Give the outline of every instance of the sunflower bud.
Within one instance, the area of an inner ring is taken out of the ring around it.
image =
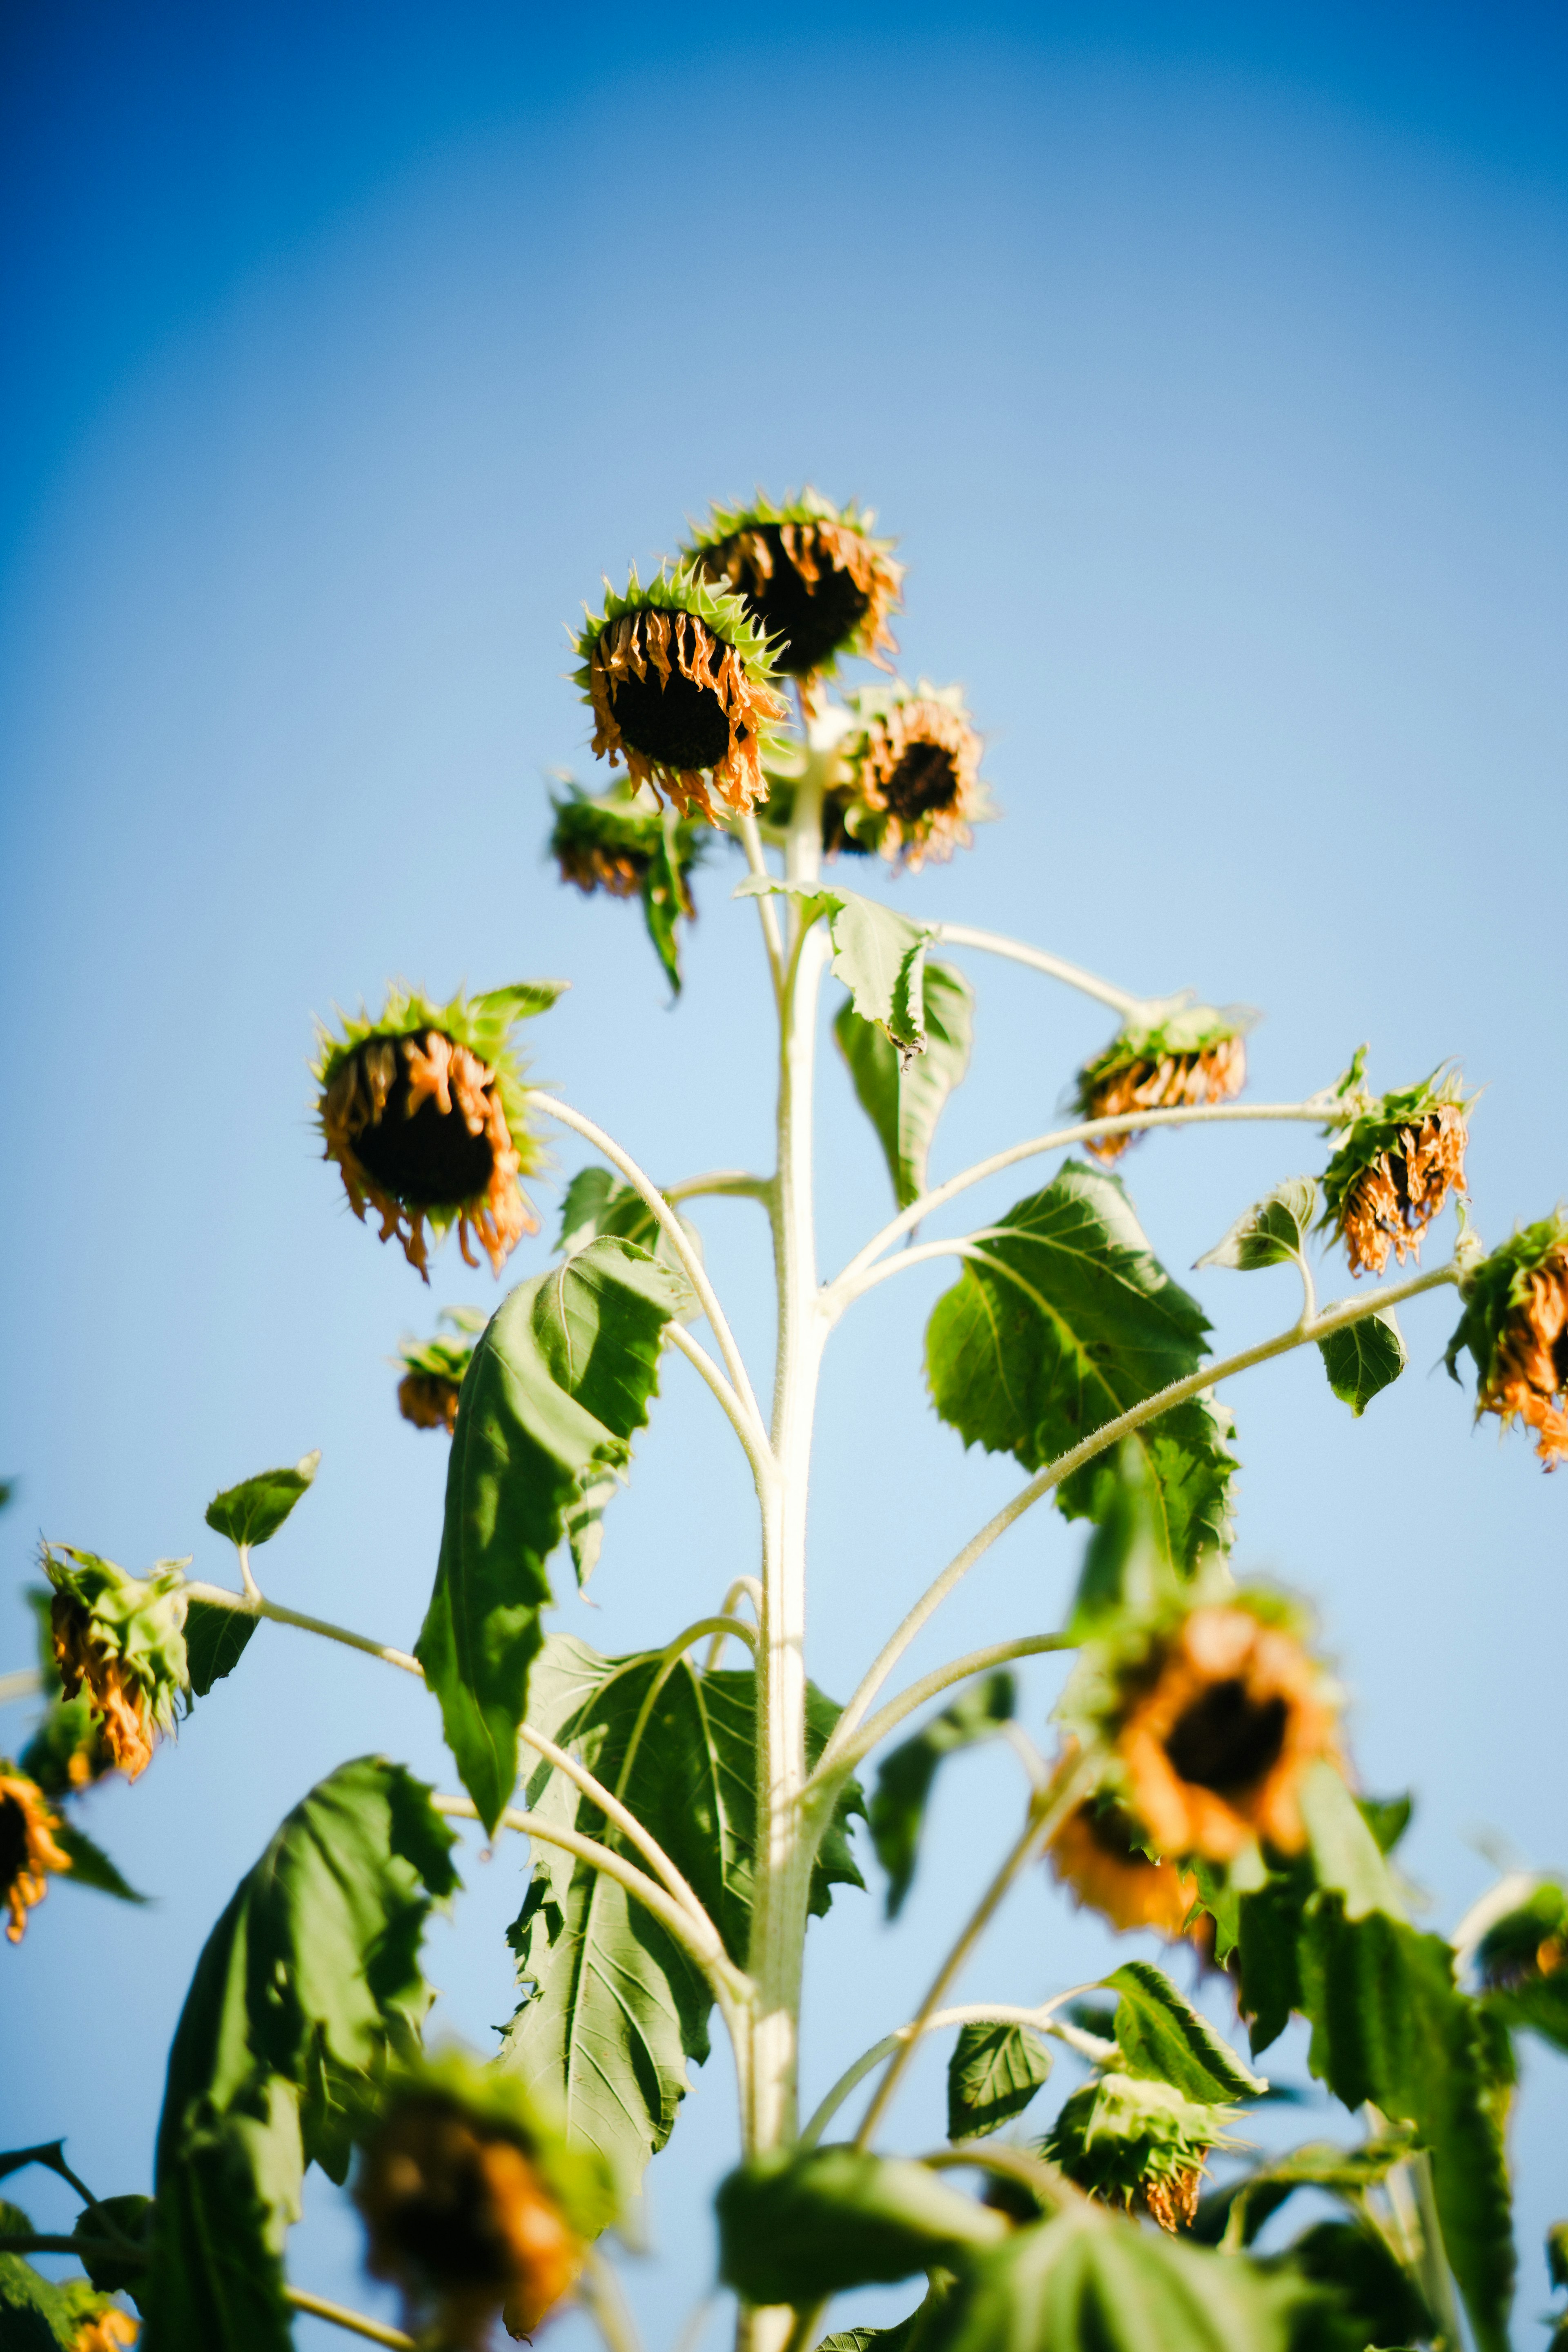
[[[1180,1937],[1199,1891],[1195,1878],[1144,1851],[1152,1842],[1133,1815],[1109,1796],[1091,1796],[1069,1814],[1052,1841],[1047,1856],[1054,1876],[1068,1888],[1078,1906],[1098,1910],[1118,1931],[1150,1927],[1172,1941]]]
[[[1086,2084],[1066,2101],[1042,2152],[1092,2197],[1144,2211],[1172,2234],[1194,2219],[1206,2158],[1213,2149],[1230,2146],[1226,2128],[1234,2119],[1234,2108],[1196,2103],[1165,2084],[1111,2072]]]
[[[68,1546],[46,1546],[41,1560],[54,1591],[50,1609],[52,1642],[65,1702],[87,1698],[114,1767],[133,1781],[150,1764],[157,1738],[174,1733],[181,1698],[188,1688],[184,1562],[161,1561],[148,1579],[137,1579],[110,1560]]]
[[[846,698],[844,729],[837,746],[843,778],[824,795],[823,845],[828,853],[878,854],[909,871],[918,871],[927,858],[944,860],[973,842],[972,826],[994,814],[978,771],[982,740],[971,723],[959,688],[938,689],[923,678],[913,691],[904,685],[860,690]]]
[[[0,1760],[0,1901],[9,1913],[5,1932],[8,1941],[17,1944],[25,1933],[27,1911],[45,1899],[49,1876],[70,1869],[70,1858],[54,1840],[61,1825],[37,1783],[6,1760]]]
[[[541,2125],[519,2087],[493,2071],[448,2058],[399,2082],[363,2150],[353,2193],[369,2231],[369,2270],[402,2289],[409,2332],[479,2352],[497,2312],[513,2337],[529,2336],[574,2284],[591,2239],[612,2217],[607,2180],[595,2160]]]
[[[1467,1308],[1445,1351],[1447,1369],[1455,1378],[1458,1349],[1468,1348],[1478,1369],[1477,1412],[1492,1412],[1506,1427],[1518,1418],[1537,1432],[1537,1453],[1547,1470],[1568,1456],[1568,1212],[1560,1208],[1553,1215],[1521,1230],[1466,1275],[1461,1286]]]
[[[595,713],[594,751],[614,766],[624,763],[634,785],[649,787],[689,817],[696,814],[713,825],[751,811],[767,795],[760,752],[768,731],[784,715],[767,641],[741,598],[712,589],[696,569],[660,574],[644,589],[634,568],[625,596],[608,591],[605,606],[573,640],[584,665],[574,675]]]
[[[461,993],[443,1008],[395,984],[378,1020],[345,1020],[341,1038],[322,1030],[312,1072],[320,1086],[318,1113],[327,1158],[338,1162],[352,1209],[363,1222],[368,1203],[382,1218],[381,1240],[400,1239],[406,1259],[428,1280],[426,1223],[438,1237],[456,1224],[464,1262],[477,1267],[469,1239],[478,1238],[497,1276],[511,1249],[540,1223],[517,1179],[543,1164],[542,1146],[529,1128],[521,1061],[509,1041],[518,1018],[543,1010],[560,992],[559,984],[535,982],[468,1000]]]
[[[1105,1787],[1145,1830],[1154,1851],[1170,1857],[1227,1862],[1256,1838],[1286,1854],[1299,1852],[1306,1840],[1299,1797],[1306,1771],[1321,1758],[1338,1763],[1335,1693],[1300,1638],[1293,1611],[1271,1595],[1237,1592],[1221,1602],[1201,1605],[1131,1628],[1112,1643],[1087,1644],[1062,1706],[1062,1717],[1111,1754]]]
[[[1352,1273],[1384,1273],[1391,1249],[1402,1265],[1408,1255],[1418,1260],[1421,1236],[1453,1192],[1464,1193],[1468,1108],[1457,1072],[1434,1076],[1413,1088],[1375,1097],[1341,1088],[1344,1100],[1360,1104],[1322,1179],[1324,1211],[1321,1225],[1344,1240]],[[1360,1055],[1351,1071],[1359,1077]]]
[[[488,1318],[480,1309],[445,1308],[438,1318],[462,1336],[450,1339],[439,1333],[425,1342],[407,1339],[400,1344],[397,1359],[406,1369],[396,1391],[401,1416],[419,1429],[445,1428],[449,1434],[455,1430],[459,1393],[479,1332],[482,1330]]]
[[[1073,1108],[1077,1118],[1087,1121],[1131,1113],[1222,1102],[1237,1095],[1246,1082],[1245,1034],[1254,1017],[1243,1008],[1182,1005],[1180,1002],[1152,1021],[1131,1024],[1079,1073]],[[1091,1139],[1087,1148],[1104,1163],[1119,1158],[1135,1139],[1127,1131]]]
[[[890,558],[891,543],[870,536],[874,514],[850,506],[842,509],[808,487],[799,498],[776,506],[761,498],[751,508],[714,509],[707,526],[683,552],[683,561],[742,595],[771,645],[772,659],[782,673],[806,682],[832,669],[842,655],[858,655],[887,667],[884,655],[898,650],[887,623],[900,598],[903,567]]]

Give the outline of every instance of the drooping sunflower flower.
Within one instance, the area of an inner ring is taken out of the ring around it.
[[[1467,1307],[1445,1352],[1447,1369],[1454,1378],[1460,1347],[1468,1349],[1478,1370],[1477,1412],[1494,1412],[1505,1428],[1518,1418],[1537,1433],[1537,1453],[1549,1471],[1568,1454],[1568,1211],[1560,1208],[1554,1214],[1521,1230],[1463,1277],[1460,1287]]]
[[[151,1762],[157,1738],[173,1734],[189,1680],[184,1629],[186,1612],[183,1562],[160,1561],[147,1579],[135,1578],[111,1561],[68,1545],[46,1545],[41,1560],[53,1589],[50,1614],[54,1654],[66,1702],[87,1698],[114,1767],[133,1782]]]
[[[1342,1083],[1342,1099],[1358,1104],[1355,1116],[1342,1136],[1322,1180],[1324,1209],[1320,1226],[1344,1239],[1352,1274],[1384,1273],[1391,1249],[1402,1265],[1408,1255],[1419,1261],[1420,1238],[1452,1192],[1464,1193],[1468,1109],[1475,1097],[1465,1097],[1458,1073],[1447,1071],[1404,1091],[1372,1097]],[[1359,1078],[1363,1048],[1346,1078]]]
[[[571,783],[567,799],[552,801],[554,822],[549,845],[563,879],[588,895],[603,892],[616,898],[640,898],[649,937],[676,993],[680,990],[679,924],[696,918],[689,878],[705,846],[703,829],[662,809],[652,791],[619,785],[604,795],[590,796]]]
[[[468,1000],[461,992],[443,1007],[395,983],[378,1018],[344,1019],[341,1037],[321,1027],[312,1073],[320,1087],[318,1114],[327,1158],[338,1163],[353,1213],[363,1221],[368,1203],[381,1215],[381,1240],[400,1239],[407,1261],[427,1280],[426,1223],[437,1237],[456,1224],[464,1262],[477,1267],[469,1239],[478,1238],[498,1276],[510,1250],[540,1223],[518,1179],[543,1165],[543,1148],[530,1129],[522,1064],[510,1039],[515,1023],[552,1004],[565,983],[521,983]]]
[[[1069,1814],[1052,1842],[1047,1856],[1054,1876],[1068,1888],[1077,1905],[1097,1910],[1119,1930],[1151,1928],[1171,1940],[1181,1937],[1198,1891],[1196,1879],[1168,1861],[1152,1859],[1142,1849],[1148,1836],[1132,1815],[1109,1797],[1092,1795]]]
[[[899,602],[904,567],[891,559],[891,542],[872,537],[873,512],[850,506],[841,509],[809,487],[797,498],[777,506],[761,497],[751,507],[714,508],[708,523],[683,551],[683,560],[742,595],[772,645],[773,657],[779,671],[802,681],[809,699],[811,683],[846,654],[861,656],[886,668],[886,655],[898,650],[888,620]]]
[[[1193,2101],[1168,2084],[1111,2071],[1085,2084],[1067,2100],[1041,2151],[1091,2197],[1145,2212],[1172,2234],[1194,2219],[1207,2155],[1232,2144],[1226,2134],[1236,2110]]]
[[[1321,1758],[1338,1762],[1335,1693],[1300,1639],[1293,1615],[1271,1595],[1237,1593],[1143,1629],[1098,1660],[1085,1656],[1085,1674],[1092,1674],[1094,1728],[1114,1757],[1113,1791],[1146,1828],[1152,1843],[1166,1856],[1227,1862],[1255,1837],[1287,1854],[1300,1851],[1306,1836],[1300,1808],[1300,1787],[1309,1768]]]
[[[70,1869],[70,1858],[57,1843],[53,1833],[62,1826],[37,1785],[8,1761],[0,1760],[0,1899],[8,1912],[6,1940],[17,1944],[25,1933],[27,1912],[44,1900],[49,1876]]]
[[[742,598],[713,588],[696,567],[661,573],[644,588],[634,567],[624,596],[607,588],[605,606],[573,639],[583,666],[574,674],[595,716],[592,749],[613,767],[623,762],[635,786],[647,786],[684,814],[717,825],[753,809],[768,791],[761,762],[763,744],[784,711],[766,637]]]
[[[402,2290],[409,2332],[479,2352],[497,2312],[513,2337],[529,2336],[574,2286],[592,2237],[613,2217],[606,2177],[593,2158],[539,2126],[519,2087],[488,2070],[447,2059],[397,2086],[363,2152],[353,2192],[369,2233],[368,2268]]]
[[[978,773],[982,747],[958,688],[937,688],[922,678],[913,690],[903,684],[862,689],[846,698],[847,725],[837,746],[844,778],[824,795],[824,849],[878,854],[913,873],[928,859],[946,860],[956,847],[971,845],[973,824],[994,814],[987,789]]]
[[[425,1342],[407,1339],[400,1344],[397,1360],[406,1368],[396,1391],[400,1413],[416,1428],[455,1430],[460,1388],[479,1334],[489,1319],[481,1310],[461,1307],[443,1309],[439,1318],[461,1336],[450,1337],[438,1333]]]
[[[1076,1118],[1086,1121],[1134,1112],[1224,1102],[1240,1093],[1246,1080],[1246,1034],[1255,1017],[1245,1008],[1177,1003],[1146,1022],[1128,1025],[1079,1073],[1073,1104]],[[1086,1147],[1103,1162],[1114,1161],[1136,1138],[1135,1130],[1092,1139]]]

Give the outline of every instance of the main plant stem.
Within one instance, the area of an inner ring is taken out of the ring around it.
[[[805,1661],[807,1496],[816,1384],[826,1323],[819,1307],[813,1202],[813,1087],[818,994],[828,950],[820,924],[804,925],[798,902],[792,901],[781,991],[776,1187],[772,1205],[778,1315],[772,1444],[776,1469],[764,1519],[759,1640],[756,1771],[757,1843],[750,1956],[755,1991],[745,2137],[752,2156],[790,2144],[797,2130],[798,2020],[812,1851],[799,1805],[806,1775]],[[786,853],[786,879],[813,884],[820,868],[821,793],[830,757],[812,754],[796,793]],[[789,2333],[789,2312],[742,2312],[740,2341],[750,2352],[774,2352]]]

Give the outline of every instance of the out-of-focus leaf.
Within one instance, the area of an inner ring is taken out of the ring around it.
[[[110,1858],[71,1822],[63,1822],[50,1833],[70,1860],[69,1883],[101,1892],[132,1904],[141,1904],[148,1900],[127,1883]]]
[[[1107,1456],[1096,1498],[1094,1532],[1088,1544],[1065,1637],[1078,1644],[1106,1636],[1121,1621],[1148,1617],[1163,1601],[1178,1598],[1184,1580],[1173,1565],[1163,1542],[1153,1482],[1143,1451],[1131,1440],[1125,1440]]]
[[[430,1996],[418,1966],[418,1945],[432,1905],[454,1892],[453,1832],[431,1806],[427,1790],[401,1767],[370,1758],[339,1768],[296,1806],[238,1888],[205,1946],[175,2032],[158,2137],[153,2259],[146,2284],[147,2352],[184,2352],[197,2345],[224,2346],[224,2352],[281,2352],[290,2340],[281,2268],[282,2237],[297,2212],[304,2164],[320,2159],[342,2179],[342,2137],[302,2131],[302,2097],[328,2067],[341,2085],[367,2089],[391,2055],[412,2053]]]
[[[314,1480],[321,1458],[319,1448],[303,1456],[294,1466],[268,1470],[219,1493],[208,1506],[205,1517],[207,1526],[237,1545],[254,1547],[271,1539]]]
[[[0,2252],[0,2352],[71,2352],[84,2324],[106,2307],[102,2297],[86,2278],[47,2279],[22,2254]],[[0,2200],[0,2236],[32,2235],[34,2223],[21,2208]]]
[[[936,1126],[949,1096],[966,1073],[972,1044],[973,1001],[968,983],[955,967],[931,959],[924,968],[925,1052],[908,1061],[879,1024],[863,1019],[849,1001],[834,1019],[834,1034],[847,1066],[858,1099],[873,1125],[886,1157],[899,1208],[908,1207],[926,1188],[928,1158]]]
[[[1077,2202],[1048,2220],[1019,2230],[994,2250],[971,2261],[921,2348],[926,2352],[1289,2352],[1314,2300],[1313,2291],[1287,2276],[1271,2275],[1244,2257],[1224,2257]]]
[[[139,2193],[102,2198],[94,2208],[84,2209],[73,2228],[72,2236],[81,2242],[83,2267],[95,2288],[106,2294],[127,2292],[138,2302],[145,2275],[146,2255],[150,2246],[155,2209],[153,2200]],[[106,2223],[130,2242],[132,2252],[123,2256],[100,2251],[108,2241]]]
[[[1330,1386],[1335,1396],[1349,1404],[1355,1417],[1361,1417],[1370,1401],[1400,1376],[1408,1361],[1405,1343],[1392,1308],[1368,1316],[1329,1334],[1318,1342]]]
[[[1250,2245],[1271,2217],[1300,2188],[1312,2188],[1356,2198],[1368,2187],[1381,2183],[1393,2168],[1410,2156],[1414,2135],[1406,2126],[1389,2133],[1348,2149],[1331,2143],[1310,2143],[1262,2164],[1204,2198],[1192,2231],[1198,2242],[1215,2244],[1232,2229],[1232,2215],[1240,2208],[1239,2225],[1235,2233],[1244,2246]]]
[[[1317,1206],[1317,1184],[1311,1176],[1289,1179],[1239,1216],[1216,1245],[1195,1262],[1197,1265],[1254,1270],[1300,1258]]]
[[[750,2303],[802,2306],[864,2284],[892,2283],[939,2265],[949,2266],[1006,2235],[1003,2216],[952,2188],[922,2165],[882,2158],[847,2147],[829,2147],[798,2157],[773,2155],[731,2173],[717,2191],[721,2279]]]
[[[188,1602],[184,1626],[190,1691],[193,1696],[207,1696],[216,1680],[226,1676],[237,1664],[255,1631],[258,1619],[247,1611],[230,1609],[197,1599]]]
[[[599,2149],[627,2194],[669,2134],[688,2086],[687,2063],[706,2059],[712,1998],[707,1984],[661,1925],[613,1880],[540,1842],[528,1897],[510,1935],[526,1996],[508,2031],[500,2061],[561,2115],[571,2133]],[[529,1722],[542,1734],[583,1755],[603,1784],[618,1792],[689,1879],[737,1962],[744,1963],[750,1929],[754,1832],[755,1681],[752,1671],[701,1673],[683,1658],[664,1680],[661,1653],[605,1659],[571,1636],[548,1641],[531,1676]],[[546,1819],[603,1840],[605,1817],[569,1780],[542,1766],[529,1785],[530,1807]],[[861,1885],[846,1834],[848,1817],[862,1808],[858,1788],[849,1784],[819,1855],[809,1907],[825,1913],[835,1884]],[[829,1738],[839,1710],[808,1685],[807,1757],[814,1762]]]
[[[1148,1396],[1198,1370],[1208,1324],[1195,1300],[1171,1279],[1154,1257],[1119,1180],[1069,1160],[1047,1189],[1017,1204],[997,1225],[979,1234],[956,1284],[936,1303],[925,1338],[928,1374],[936,1411],[970,1444],[1010,1454],[1028,1471],[1037,1470]],[[1228,1539],[1230,1481],[1237,1465],[1227,1444],[1229,1413],[1200,1393],[1158,1417],[1132,1436],[1147,1467],[1159,1541],[1178,1568],[1189,1572],[1205,1551]],[[1090,1460],[1056,1490],[1064,1515],[1102,1518],[1113,1506],[1116,1476],[1110,1465]]]
[[[568,981],[547,980],[515,983],[485,992],[470,1000],[471,1009],[494,1018],[504,1018],[508,1024],[521,1018],[534,1016],[548,1011],[572,985]]]
[[[938,2273],[931,2280],[925,2298],[906,2318],[887,2328],[856,2327],[839,2332],[823,2340],[818,2352],[921,2352],[932,2326],[952,2285],[947,2273]]]
[[[950,2140],[958,2141],[989,2136],[1025,2110],[1051,2074],[1051,2053],[1041,2037],[1028,2026],[1005,2023],[972,2023],[962,2027],[948,2069],[948,2129]]]
[[[1191,2099],[1213,2103],[1261,2095],[1268,2085],[1242,2064],[1229,2046],[1161,1970],[1145,1961],[1129,1961],[1103,1980],[1106,1989],[1119,1993],[1115,2032],[1126,2073],[1167,2084]]]
[[[896,1918],[913,1882],[925,1812],[936,1773],[943,1758],[995,1734],[1015,1714],[1015,1684],[1011,1674],[1000,1670],[976,1680],[911,1738],[889,1753],[880,1766],[868,1812],[868,1825],[879,1861],[888,1874],[886,1916]]]
[[[1430,2311],[1414,2278],[1370,2224],[1359,2219],[1321,2221],[1291,2243],[1282,2259],[1295,2273],[1331,2294],[1339,2308],[1324,2331],[1323,2352],[1363,2352],[1366,2346],[1402,2346],[1431,2341],[1439,2332],[1439,2322]]]
[[[539,1612],[552,1598],[545,1564],[584,1503],[584,1475],[624,1469],[656,1390],[664,1325],[685,1305],[686,1286],[647,1255],[621,1240],[603,1237],[512,1292],[485,1330],[470,1363],[448,1467],[444,1528],[435,1588],[416,1652],[441,1706],[446,1738],[487,1829],[493,1832],[518,1778],[517,1728],[526,1708],[530,1668],[542,1643]]]

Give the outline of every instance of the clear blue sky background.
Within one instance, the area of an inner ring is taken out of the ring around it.
[[[752,921],[716,857],[674,1015],[632,912],[565,894],[542,859],[545,771],[587,761],[561,630],[602,573],[658,557],[706,500],[810,479],[875,503],[910,562],[905,666],[967,684],[1005,818],[966,859],[894,888],[902,906],[1016,930],[1151,992],[1183,985],[1260,1005],[1256,1089],[1288,1098],[1330,1080],[1365,1036],[1378,1083],[1407,1083],[1452,1053],[1486,1086],[1471,1161],[1477,1218],[1494,1240],[1564,1190],[1563,700],[1568,37],[1554,6],[801,6],[789,13],[413,5],[14,5],[0,22],[0,940],[8,1049],[0,1467],[22,1482],[0,1534],[6,1588],[26,1582],[37,1534],[227,1573],[200,1514],[216,1486],[320,1444],[320,1486],[266,1559],[277,1597],[408,1643],[433,1572],[446,1446],[396,1420],[387,1354],[444,1301],[495,1296],[451,1258],[429,1292],[349,1218],[308,1126],[310,1019],[405,973],[439,990],[559,972],[574,990],[535,1034],[541,1068],[663,1177],[767,1157],[767,1024]],[[1418,1792],[1408,1864],[1447,1926],[1488,1880],[1478,1834],[1560,1864],[1566,1483],[1482,1430],[1436,1367],[1451,1305],[1408,1309],[1409,1374],[1354,1423],[1303,1358],[1238,1381],[1242,1562],[1313,1593],[1344,1677],[1364,1785]],[[0,1963],[0,2141],[59,2135],[100,2193],[145,2186],[165,2046],[205,1933],[283,1811],[333,1763],[377,1746],[451,1785],[428,1702],[402,1678],[270,1630],[138,1786],[95,1795],[87,1823],[157,1903],[134,1915],[62,1886]],[[940,1268],[879,1290],[834,1343],[814,1517],[812,1670],[842,1695],[904,1603],[1016,1481],[925,1415],[919,1344]],[[662,1638],[752,1563],[745,1483],[705,1396],[676,1364],[593,1588],[560,1619],[606,1649]],[[906,1924],[889,1934],[873,1896],[842,1895],[811,1957],[806,2095],[912,2006],[941,1937],[1010,1834],[1018,1795],[1003,1756],[953,1768]],[[1043,1124],[1104,1021],[1020,971],[982,968],[975,1067],[937,1146],[942,1173]],[[717,2058],[648,2182],[650,2256],[628,2273],[652,2348],[671,2346],[711,2263],[707,2198],[731,2149],[728,2079]],[[1152,1139],[1126,1166],[1156,1247],[1180,1271],[1267,1182],[1317,1161],[1317,1143],[1285,1129]],[[1058,1621],[1081,1537],[1037,1514],[1001,1546],[910,1664]],[[446,2022],[482,2048],[512,2003],[502,1930],[523,1893],[522,1849],[503,1844],[430,1945]],[[1023,1890],[970,1975],[971,1995],[1034,2000],[1106,1966],[1107,1940],[1036,1885]],[[1540,2232],[1563,2209],[1564,2069],[1531,2048],[1513,2132],[1522,2176],[1521,2344],[1546,2303]],[[883,1218],[885,1177],[832,1060],[823,1078],[824,1270]],[[742,1202],[704,1214],[710,1265],[765,1374],[769,1301],[761,1219]],[[300,2281],[368,2302],[342,2201],[318,2181],[295,2252]],[[1289,1318],[1289,1279],[1192,1278],[1228,1346]],[[896,2118],[903,2146],[938,2136],[942,2067],[933,2053]],[[1026,1701],[1040,1736],[1056,1682],[1038,1673]],[[14,1605],[0,1669],[26,1655]]]

